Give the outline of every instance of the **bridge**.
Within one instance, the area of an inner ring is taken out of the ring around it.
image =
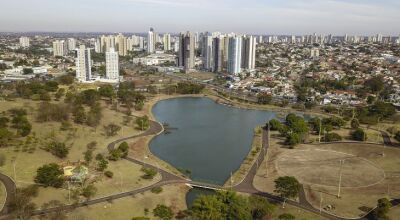
[[[220,185],[213,184],[200,182],[190,181],[191,182],[187,182],[186,185],[190,187],[197,188],[212,190],[227,190],[227,189]]]

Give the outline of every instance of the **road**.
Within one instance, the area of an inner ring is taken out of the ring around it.
[[[221,186],[217,186],[205,183],[192,182],[192,181],[171,173],[161,168],[145,162],[130,157],[124,158],[133,163],[152,168],[159,171],[161,175],[161,180],[153,185],[130,191],[90,200],[60,207],[51,208],[43,210],[37,210],[33,212],[33,215],[41,215],[59,210],[72,210],[76,208],[92,205],[134,195],[148,191],[155,187],[157,187],[174,184],[189,184],[196,185],[201,188],[211,187],[217,189],[225,189]],[[262,149],[257,159],[258,163],[254,163],[243,180],[238,185],[231,187],[234,191],[251,194],[262,196],[273,201],[283,202],[283,198],[264,192],[257,190],[253,185],[253,181],[257,171],[258,167],[262,162],[268,150],[269,144],[269,132],[265,129],[263,129],[262,138]],[[322,216],[328,219],[337,220],[346,220],[348,219],[335,216],[325,212],[320,213],[320,211],[309,204],[305,197],[304,189],[303,188],[299,195],[299,202],[287,200],[286,203]],[[113,149],[118,143],[132,139],[152,135],[158,135],[164,130],[160,123],[154,121],[150,121],[150,128],[144,132],[140,134],[127,137],[116,140],[107,145],[108,149]],[[8,177],[1,174],[0,179],[6,185],[7,193],[11,192],[11,195],[15,194],[15,183]],[[6,207],[2,210],[0,219],[6,219],[10,217],[7,213],[7,209]],[[392,200],[393,205],[398,205],[400,200]],[[7,197],[6,204],[9,204],[10,200],[15,197]],[[360,218],[360,220],[368,219],[368,216],[364,218]]]
[[[0,181],[4,184],[6,191],[6,199],[3,208],[0,212],[0,215],[3,215],[8,214],[8,209],[9,205],[13,200],[15,197],[16,189],[16,185],[14,181],[9,177],[5,175],[0,173]]]

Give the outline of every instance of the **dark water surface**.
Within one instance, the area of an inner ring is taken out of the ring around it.
[[[160,101],[152,109],[154,115],[159,122],[164,123],[168,123],[172,129],[170,134],[162,134],[154,138],[150,144],[150,149],[152,153],[179,169],[188,170],[192,173],[190,176],[192,180],[205,182],[222,185],[230,177],[230,173],[234,172],[238,169],[250,150],[254,132],[254,128],[260,125],[264,125],[268,119],[274,118],[276,114],[274,112],[239,109],[218,104],[208,98],[178,98]]]

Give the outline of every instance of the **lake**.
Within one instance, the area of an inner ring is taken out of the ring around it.
[[[199,181],[221,185],[237,170],[250,151],[254,133],[254,128],[260,125],[264,125],[268,120],[275,117],[277,113],[265,111],[240,109],[219,104],[211,99],[204,97],[186,97],[163,100],[159,102],[153,107],[152,111],[157,121],[168,124],[170,128],[168,134],[162,134],[154,138],[150,143],[150,150],[155,155],[179,169],[190,171],[190,178],[195,181]]]

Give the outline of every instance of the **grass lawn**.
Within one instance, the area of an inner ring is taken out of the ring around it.
[[[388,215],[390,220],[397,220],[395,219],[399,218],[400,214],[400,208],[398,205],[397,207],[393,207],[389,212]]]
[[[128,197],[116,200],[111,203],[106,202],[87,207],[79,208],[68,214],[68,219],[74,220],[79,219],[94,219],[99,220],[118,219],[130,219],[133,217],[137,217],[146,216],[152,219],[155,219],[151,211],[159,204],[163,204],[171,207],[176,215],[178,211],[186,209],[186,202],[185,195],[189,188],[185,185],[171,185],[169,186],[164,186],[163,191],[159,194],[155,194],[149,191],[142,194],[135,195],[134,197]],[[149,209],[149,213],[145,216],[145,208]]]
[[[27,141],[28,138],[22,138],[11,146],[0,149],[0,153],[6,156],[5,166],[0,167],[0,172],[11,177],[16,180],[17,187],[22,187],[28,185],[33,184],[37,168],[45,164],[52,163],[57,163],[63,166],[69,163],[75,163],[83,160],[83,154],[86,149],[86,145],[93,141],[97,142],[96,148],[93,154],[102,153],[107,156],[107,144],[117,139],[137,134],[141,132],[136,130],[133,116],[130,122],[123,125],[125,114],[112,110],[104,103],[102,103],[103,108],[102,112],[103,116],[99,126],[95,129],[87,126],[73,124],[73,128],[67,131],[60,131],[60,123],[54,122],[38,123],[36,120],[36,110],[39,103],[31,100],[18,99],[15,101],[10,101],[2,102],[0,106],[0,112],[6,111],[12,108],[24,108],[28,110],[28,119],[32,125],[32,131],[29,137],[30,141]],[[152,184],[160,178],[159,176],[150,181],[141,180],[141,166],[139,166],[124,160],[120,160],[116,162],[110,162],[108,170],[114,172],[114,179],[109,179],[94,170],[94,163],[90,168],[90,177],[95,179],[95,185],[98,189],[97,196],[104,196],[119,192],[132,190],[147,185]],[[50,200],[56,199],[66,203],[68,202],[68,189],[40,188],[39,197],[34,199],[38,206]],[[65,142],[69,149],[69,153],[66,159],[60,159],[40,148],[53,140]],[[119,124],[122,128],[115,137],[106,137],[103,133],[103,126],[111,123]]]
[[[281,205],[276,206],[276,207],[275,211],[273,215],[273,219],[278,219],[278,216],[282,214],[287,213],[291,214],[296,217],[296,220],[326,220],[326,218],[315,214],[296,207],[291,205],[286,204],[284,209]]]

